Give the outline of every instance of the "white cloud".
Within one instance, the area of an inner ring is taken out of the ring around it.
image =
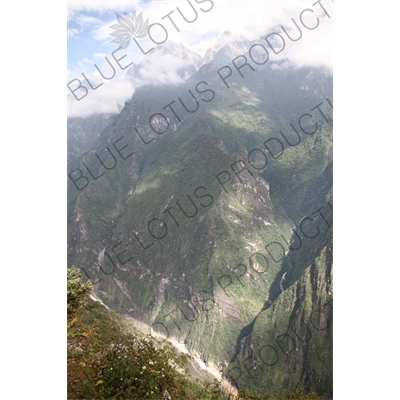
[[[75,22],[79,24],[82,28],[96,26],[102,23],[102,21],[101,19],[90,16],[84,15],[80,15],[76,17]]]
[[[76,29],[68,29],[67,32],[68,38],[73,38],[75,39],[79,38],[79,31]]]
[[[95,40],[102,41],[110,40],[111,39],[110,32],[112,32],[113,31],[109,29],[112,24],[118,23],[116,22],[105,22],[107,23],[103,23],[97,27],[97,28],[92,31],[92,36]]]
[[[162,84],[179,84],[184,82],[184,78],[178,73],[187,67],[192,63],[188,60],[184,60],[170,55],[165,55],[161,57],[153,57],[145,58],[142,63],[137,75],[131,78],[135,88],[147,84],[151,84],[155,85]]]
[[[127,7],[131,8],[131,7],[135,8],[139,6],[140,2],[139,0],[123,1],[117,1],[119,0],[111,1],[87,0],[83,1],[68,1],[68,20],[74,19],[76,16],[82,12],[96,12],[101,14],[105,12],[112,11],[121,11],[126,10]]]
[[[266,45],[264,37],[268,31],[281,33],[285,38],[285,49],[279,55],[271,54],[271,60],[286,60],[284,64],[299,67],[308,65],[332,68],[332,19],[328,18],[318,4],[311,6],[316,1],[259,1],[213,0],[214,6],[209,12],[200,11],[210,9],[211,0],[198,3],[194,0],[166,1],[155,0],[144,3],[137,1],[127,3],[118,1],[92,1],[69,2],[69,12],[73,19],[83,27],[89,27],[92,37],[104,47],[97,49],[95,54],[88,57],[93,63],[78,63],[74,71],[69,71],[70,80],[80,76],[82,72],[104,83],[97,71],[93,72],[95,63],[99,64],[101,59],[106,72],[111,68],[104,63],[106,55],[112,61],[111,53],[118,47],[111,43],[110,26],[118,22],[107,13],[107,20],[100,18],[106,12],[119,13],[136,11],[143,12],[144,19],[149,19],[150,23],[158,23],[164,26],[168,34],[168,40],[180,43],[203,56],[208,48],[212,47],[220,34],[227,30]],[[174,57],[155,58],[151,53],[144,56],[132,42],[124,52],[127,56],[121,63],[125,65],[133,61],[137,63],[142,60],[143,64],[137,76],[132,78],[129,84],[127,79],[121,79],[125,72],[119,71],[118,82],[115,86],[120,89],[121,96],[117,96],[113,83],[109,81],[96,91],[91,90],[86,99],[81,100],[79,107],[70,103],[69,112],[75,114],[82,111],[86,116],[92,106],[92,111],[96,111],[113,108],[117,100],[120,104],[128,98],[122,98],[133,94],[133,88],[149,82],[158,83],[179,83],[182,79],[178,72],[179,68],[184,68],[185,62]],[[293,27],[292,17],[302,29],[303,38],[296,42],[290,41],[282,32],[281,25]],[[300,15],[305,8],[314,10],[304,12],[303,21],[313,27],[318,16],[320,25],[314,30],[305,29],[300,20]],[[330,15],[333,15],[332,2],[328,0],[321,2]],[[197,10],[197,20],[192,23],[186,22],[181,15],[180,10],[186,18],[194,18],[195,14],[190,4]],[[179,31],[167,17],[163,19],[169,13]],[[107,55],[101,51],[107,48],[111,49]],[[69,31],[70,38],[78,33]],[[160,28],[154,27],[153,34]],[[91,12],[91,15],[84,15],[84,12]],[[148,38],[140,40],[151,42]]]
[[[326,67],[328,71],[332,72],[332,35],[331,22],[326,20],[320,22],[320,26],[314,31],[307,31],[303,32],[303,37],[297,42],[290,42],[287,40],[288,49],[285,49],[283,53],[288,56],[290,60],[296,67],[311,66],[321,66]]]
[[[118,111],[117,103],[122,104],[131,98],[134,92],[134,86],[126,79],[119,80],[113,80],[109,82],[105,82],[99,89],[94,91],[88,88],[88,94],[78,102],[70,92],[68,95],[68,117],[86,117],[96,113],[117,113]],[[76,92],[79,99],[85,92]],[[87,84],[82,82],[82,84],[87,86]]]
[[[109,55],[105,53],[95,53],[93,56],[94,59],[103,59],[107,56]]]

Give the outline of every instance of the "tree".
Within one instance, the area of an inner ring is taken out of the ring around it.
[[[89,280],[84,283],[81,276],[80,268],[72,267],[67,269],[67,310],[68,314],[73,314],[78,308],[82,303],[86,296],[91,293],[92,289],[92,284]]]

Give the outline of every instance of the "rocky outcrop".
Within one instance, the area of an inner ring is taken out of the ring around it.
[[[279,295],[277,299],[259,314],[253,323],[250,333],[241,340],[240,350],[235,360],[225,371],[228,377],[240,387],[247,387],[263,391],[285,387],[292,387],[299,383],[310,391],[315,391],[327,398],[332,398],[332,381],[333,363],[332,354],[333,298],[332,275],[332,237],[330,233],[329,242],[311,264],[306,269],[299,280]]]

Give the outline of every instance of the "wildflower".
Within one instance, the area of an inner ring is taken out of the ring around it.
[[[96,382],[96,386],[103,384],[105,382],[102,380],[100,380]]]

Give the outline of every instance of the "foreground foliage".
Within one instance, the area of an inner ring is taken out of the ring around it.
[[[79,269],[69,269],[68,274],[68,293],[76,293],[68,297],[68,311],[67,318],[68,326],[68,399],[75,399],[161,399],[165,398],[180,399],[212,399],[212,394],[205,393],[206,383],[189,381],[182,372],[184,361],[171,347],[157,348],[154,340],[149,336],[128,332],[129,324],[120,316],[87,296],[90,285],[77,278]]]
[[[179,354],[171,347],[167,346],[162,347],[149,335],[143,335],[135,331],[126,320],[111,310],[106,309],[103,305],[89,298],[91,287],[90,282],[82,282],[79,269],[71,267],[68,271],[68,304],[67,308],[68,358],[68,399],[149,399],[160,400],[164,399],[177,400],[234,400],[233,396],[228,394],[217,381],[196,379],[188,375],[188,356]],[[292,391],[285,391],[283,395],[275,394],[259,394],[242,388],[236,400],[254,399],[259,400],[314,400],[323,399],[313,394],[305,394],[299,387]]]
[[[293,390],[285,390],[282,394],[275,392],[272,394],[267,393],[263,394],[260,394],[256,392],[252,392],[246,389],[240,389],[237,400],[323,400],[323,397],[318,396],[316,393],[312,393],[306,394],[303,389],[296,386]]]
[[[88,294],[90,294],[92,290],[92,286],[91,281],[83,282],[81,278],[81,274],[79,269],[75,267],[67,269],[67,310],[69,314],[73,314],[85,300]]]

